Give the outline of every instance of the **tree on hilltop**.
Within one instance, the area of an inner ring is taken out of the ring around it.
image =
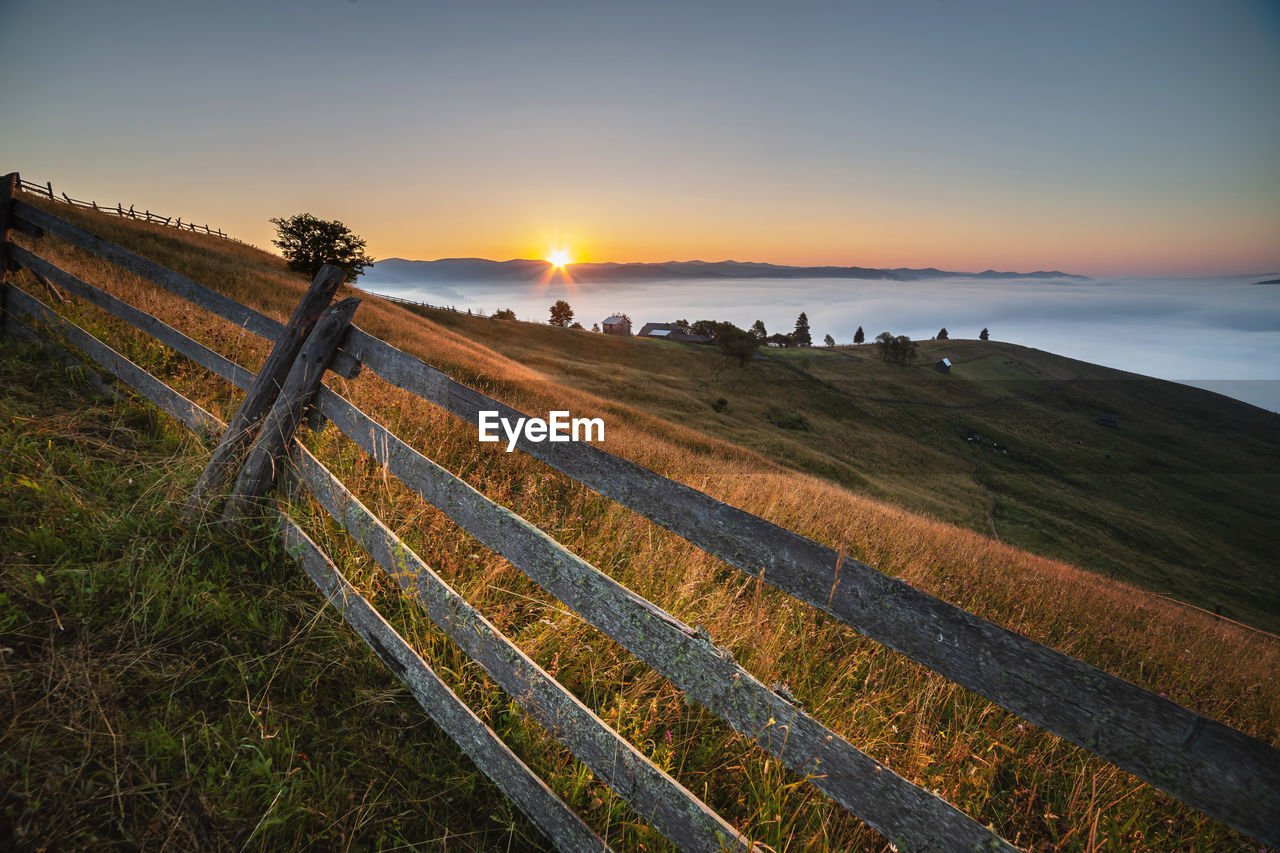
[[[857,345],[863,344],[865,340],[865,334],[862,326],[859,326],[854,334],[853,343]]]
[[[774,333],[766,339],[766,343],[786,348],[790,348],[796,345],[791,334]]]
[[[492,319],[507,320],[516,320],[516,315],[513,309],[501,309],[494,312],[491,316]]]
[[[731,323],[723,322],[717,324],[714,336],[714,343],[725,355],[737,359],[740,368],[744,368],[752,358],[756,349],[760,346],[760,341],[752,332],[742,329]]]
[[[980,340],[985,341],[989,340],[989,330],[984,327],[981,332],[979,336]]]
[[[750,331],[758,340],[762,342],[766,341],[769,335],[762,320],[758,320],[753,323]]]
[[[876,345],[883,361],[904,364],[909,359],[914,359],[917,354],[917,344],[911,340],[909,336],[903,335],[895,336],[886,331],[879,334],[876,339]]]
[[[810,332],[809,320],[806,313],[801,312],[797,319],[794,331],[791,336],[796,347],[808,347],[812,346],[812,340]]]
[[[346,282],[353,282],[362,272],[365,267],[374,264],[374,258],[365,254],[366,241],[355,234],[341,222],[322,220],[308,213],[301,213],[290,217],[268,219],[277,227],[278,239],[272,240],[273,244],[280,248],[289,268],[313,278],[324,264],[331,264],[343,270]]]
[[[827,334],[824,339],[824,342],[827,347],[833,347],[837,344],[831,334]]]
[[[550,324],[556,326],[567,327],[572,323],[574,316],[573,310],[567,301],[563,300],[558,300],[550,307]]]
[[[941,328],[936,337],[937,340],[948,340],[948,331],[945,327]]]

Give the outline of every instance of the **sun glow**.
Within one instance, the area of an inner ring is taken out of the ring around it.
[[[546,260],[555,267],[562,269],[573,262],[568,251],[563,249],[554,249],[548,253]]]

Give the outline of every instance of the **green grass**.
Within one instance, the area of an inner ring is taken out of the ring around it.
[[[10,341],[0,345],[0,542],[0,678],[4,726],[0,741],[0,847],[23,849],[368,849],[420,843],[435,849],[521,849],[542,844],[541,837],[440,731],[332,611],[295,564],[276,551],[269,537],[229,539],[218,531],[178,524],[175,508],[197,473],[201,450],[181,426],[150,406],[102,399],[38,351]]]
[[[856,349],[783,354],[740,371],[718,355],[652,343],[428,311],[428,320],[372,298],[361,306],[360,326],[520,408],[606,415],[611,450],[854,556],[971,611],[1273,743],[1280,738],[1276,643],[1097,576],[865,498],[878,493],[984,531],[991,499],[973,479],[972,445],[943,426],[1004,403],[954,409],[1002,395],[1013,381],[1048,392],[1072,365],[991,346],[982,351],[981,382],[969,386],[920,366],[885,366]],[[181,533],[169,508],[193,482],[202,452],[173,427],[160,430],[175,449],[157,455],[125,433],[105,432],[103,443],[124,445],[114,463],[150,473],[154,497],[139,502],[108,475],[81,502],[104,501],[140,533],[125,541],[55,525],[37,535],[78,554],[77,571],[95,561],[181,607],[225,610],[201,665],[226,674],[214,693],[181,691],[181,680],[136,685],[137,649],[114,655],[116,626],[85,654],[83,668],[132,687],[124,695],[175,695],[173,719],[191,719],[183,750],[206,719],[227,749],[209,760],[216,772],[186,777],[186,762],[152,760],[145,750],[120,767],[100,723],[92,740],[78,733],[94,716],[69,701],[45,708],[28,684],[30,711],[6,736],[29,743],[7,766],[22,778],[94,762],[101,784],[133,791],[176,791],[206,805],[213,822],[197,846],[300,847],[314,834],[320,847],[389,846],[410,840],[515,850],[537,840],[447,743],[428,743],[433,729],[369,654],[327,615],[296,569],[275,562],[270,548]],[[781,681],[833,730],[1021,846],[1036,849],[1124,849],[1250,850],[1248,841],[1161,793],[753,580],[524,456],[476,446],[475,429],[366,373],[358,379],[329,381],[392,430],[495,500],[522,515],[633,590],[708,632],[765,683]],[[328,430],[302,438],[395,532],[546,670],[728,820],[775,849],[888,849],[883,841],[563,607]],[[295,516],[452,687],[559,793],[620,849],[663,849],[663,842],[442,638],[311,505],[301,503]],[[89,228],[277,317],[286,314],[306,284],[268,255],[158,228],[59,209]],[[46,238],[37,250],[253,368],[266,352],[260,341]],[[239,398],[223,384],[75,301],[60,307],[225,420]],[[224,770],[250,766],[240,743],[260,729],[254,709],[273,714],[275,740],[294,738],[272,758],[272,782],[228,796]],[[88,847],[103,830],[74,816],[101,813],[101,793],[60,783],[47,781],[65,847]],[[63,389],[48,371],[0,387],[21,387],[47,415],[81,418],[81,389]],[[139,798],[161,838],[186,832],[186,815]],[[326,784],[300,789],[288,760],[300,751],[326,767]],[[56,637],[58,611],[24,606],[27,635]],[[134,597],[122,593],[96,617],[100,626],[131,625]],[[133,574],[118,571],[131,552],[158,547],[168,562]],[[299,608],[282,631],[257,598]],[[57,683],[28,659],[5,673]],[[387,731],[411,728],[423,748],[407,752]],[[36,531],[40,516],[27,515],[4,531]],[[335,731],[354,740],[322,756]],[[273,654],[272,673],[254,671],[252,662]],[[70,467],[61,479],[76,489],[83,473]],[[457,804],[464,774],[476,793]],[[1058,494],[1068,518],[1079,498]],[[1002,534],[1013,513],[995,507]],[[19,273],[18,285],[41,293],[39,285]],[[187,576],[208,578],[208,587],[186,586]],[[42,426],[37,447],[59,432]],[[992,432],[1002,447],[1017,435]]]
[[[438,324],[458,331],[553,379],[753,450],[799,471],[815,474],[858,492],[1123,580],[1271,631],[1280,631],[1280,587],[1274,583],[1274,559],[1280,540],[1280,415],[1193,387],[1131,374],[1012,344],[974,341],[920,342],[920,357],[905,366],[882,363],[871,346],[761,351],[754,362],[742,371],[712,349],[596,335],[565,335],[556,329],[524,324],[512,335],[502,323],[443,311],[415,309]],[[1102,411],[1121,415],[1118,429],[1095,422]],[[936,372],[932,365],[945,354],[955,363],[949,375]]]

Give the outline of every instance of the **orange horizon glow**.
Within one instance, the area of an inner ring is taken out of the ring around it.
[[[695,220],[663,210],[650,210],[639,216],[635,208],[618,213],[601,208],[590,226],[582,215],[558,217],[569,221],[555,226],[537,225],[527,210],[429,229],[433,239],[424,246],[424,228],[380,221],[385,212],[372,210],[362,226],[375,256],[428,260],[442,257],[543,258],[557,277],[573,269],[574,264],[596,262],[635,263],[701,260],[711,262],[730,260],[802,266],[859,266],[871,268],[936,268],[969,272],[1054,270],[1092,276],[1160,276],[1273,273],[1280,262],[1273,244],[1277,218],[1240,211],[1220,218],[1214,230],[1195,217],[1146,216],[1123,228],[1104,216],[1087,217],[1075,211],[1052,210],[1029,222],[1008,215],[993,223],[957,212],[887,211],[787,222],[782,214],[749,220],[734,216]]]

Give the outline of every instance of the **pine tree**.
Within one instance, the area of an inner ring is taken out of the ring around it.
[[[812,339],[808,319],[806,313],[801,312],[797,319],[794,332],[792,334],[792,338],[796,347],[812,347]]]
[[[863,329],[860,325],[856,331],[852,342],[857,345],[864,343],[865,339],[865,334]]]
[[[985,341],[989,340],[989,330],[984,327],[981,332],[979,336],[980,340]]]
[[[937,340],[948,340],[948,330],[944,327],[940,329],[940,330],[936,337]]]

